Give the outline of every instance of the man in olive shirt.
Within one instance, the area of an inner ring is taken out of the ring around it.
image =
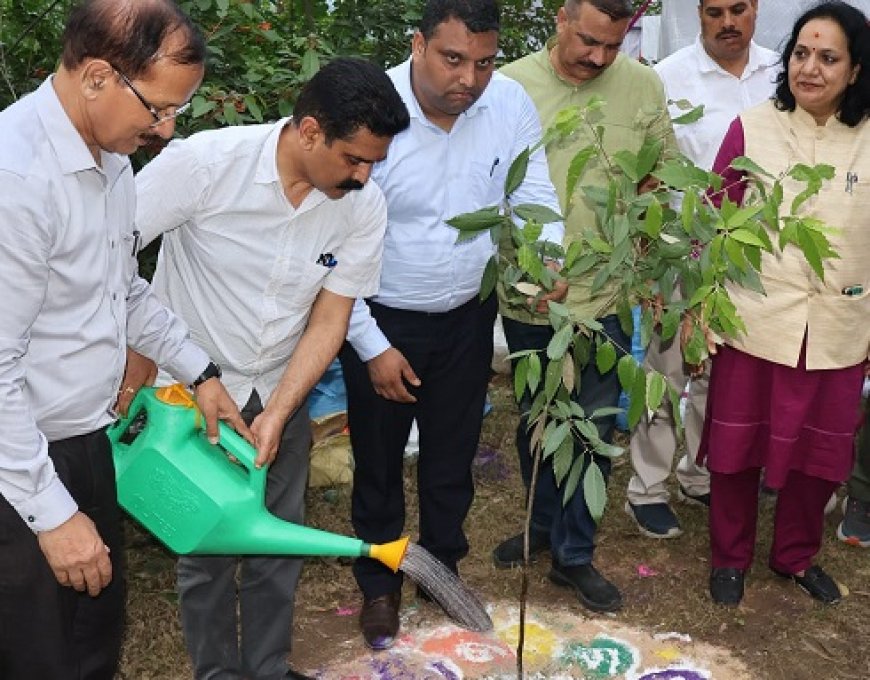
[[[608,156],[623,148],[636,153],[647,139],[664,139],[666,149],[676,148],[662,85],[654,71],[619,53],[633,10],[629,0],[567,0],[557,14],[557,35],[544,49],[505,66],[501,72],[521,83],[534,101],[545,129],[560,111],[569,107],[584,106],[595,96],[605,100],[602,119],[604,148]],[[545,462],[536,487],[530,539],[530,554],[552,550],[552,568],[548,577],[555,583],[574,589],[582,604],[593,611],[616,611],[622,606],[620,591],[592,567],[596,525],[588,510],[581,483],[568,503],[563,505],[550,460]],[[572,137],[572,144],[552,143],[547,148],[548,167],[565,215],[566,245],[595,224],[595,213],[578,192],[569,204],[566,185],[568,166],[576,153],[594,141],[583,128]],[[593,294],[590,287],[597,271],[593,270],[579,279],[571,281],[566,303],[574,317],[596,318],[617,347],[630,348],[630,338],[623,332],[615,312],[619,301],[617,285],[606,285]],[[546,348],[553,333],[544,315],[534,316],[502,305],[504,328],[510,352]],[[620,387],[616,371],[599,374],[593,353],[580,378],[581,390],[574,398],[586,413],[617,405]],[[522,535],[501,542],[492,555],[497,566],[508,567],[522,562]],[[525,421],[520,423],[516,437],[524,479],[528,487],[531,469],[530,442]],[[607,187],[607,177],[601,165],[590,163],[580,184]],[[596,419],[601,439],[610,442],[615,426],[615,417]],[[610,459],[595,454],[593,458],[606,478],[610,470]],[[530,404],[520,404],[521,411],[527,411]]]

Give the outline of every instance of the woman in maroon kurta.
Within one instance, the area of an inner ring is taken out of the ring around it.
[[[713,360],[706,425],[699,453],[711,472],[710,538],[712,551],[710,589],[714,602],[734,605],[742,600],[745,574],[752,562],[756,530],[759,477],[764,468],[766,485],[779,491],[769,565],[776,574],[793,580],[818,600],[831,604],[841,599],[839,587],[813,560],[821,545],[825,504],[839,484],[850,475],[854,449],[854,434],[859,422],[861,388],[868,347],[855,354],[819,357],[826,333],[851,334],[859,345],[870,320],[861,314],[824,319],[819,332],[807,321],[793,340],[796,366],[764,358],[765,351],[753,352],[752,332],[761,332],[756,318],[743,342],[727,341]],[[723,176],[730,199],[741,202],[744,190],[743,175],[729,167],[730,161],[746,152],[749,134],[756,152],[758,139],[770,140],[772,162],[792,158],[773,149],[810,148],[831,129],[848,149],[852,140],[863,145],[870,108],[870,30],[862,13],[844,3],[826,2],[807,12],[798,20],[783,55],[784,72],[780,75],[774,103],[755,108],[732,123],[713,168]],[[848,241],[870,249],[870,225],[865,214],[857,224],[849,224]],[[836,180],[826,183],[821,192],[843,191],[843,184],[853,173],[852,156],[836,169]],[[768,287],[764,303],[777,310],[789,306],[778,296],[792,284]],[[830,200],[802,207],[804,214],[830,219]],[[769,347],[770,334],[789,334],[772,319],[763,330]],[[784,275],[788,268],[778,271],[775,257],[762,266],[762,274]],[[797,141],[774,139],[779,132],[794,136]],[[767,168],[777,175],[784,167]],[[870,143],[859,155],[870,154]],[[800,292],[801,280],[792,287]]]

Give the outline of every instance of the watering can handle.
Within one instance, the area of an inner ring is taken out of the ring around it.
[[[268,465],[259,468],[255,467],[256,449],[227,424],[221,421],[219,425],[219,441],[218,446],[238,460],[249,472],[249,484],[256,494],[261,497],[265,498],[265,488]]]

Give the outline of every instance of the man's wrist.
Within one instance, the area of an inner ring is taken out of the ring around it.
[[[191,384],[191,388],[195,389],[208,380],[212,378],[220,378],[222,375],[222,371],[219,365],[212,361],[211,360],[203,371]]]

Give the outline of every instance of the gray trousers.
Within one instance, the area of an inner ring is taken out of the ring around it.
[[[678,440],[670,402],[667,397],[650,419],[644,415],[631,435],[630,456],[634,473],[629,482],[627,492],[628,500],[634,505],[668,502],[669,494],[666,485],[678,447]],[[691,379],[684,420],[686,451],[676,467],[676,476],[680,484],[692,495],[709,494],[709,472],[695,463],[704,423],[709,377],[709,360],[702,375]],[[679,345],[679,333],[673,339],[663,344],[659,335],[653,335],[644,363],[645,367],[660,372],[678,389],[686,384],[689,378]]]
[[[295,592],[303,560],[278,557],[188,556],[179,558],[177,569],[182,628],[197,680],[272,680],[284,677],[288,669],[287,659],[290,652]],[[277,457],[267,473],[266,507],[279,518],[301,524],[304,520],[304,493],[307,485],[311,436],[307,406],[302,406],[290,419],[284,429]],[[242,411],[243,418],[249,423],[263,410],[259,397],[255,391]]]

